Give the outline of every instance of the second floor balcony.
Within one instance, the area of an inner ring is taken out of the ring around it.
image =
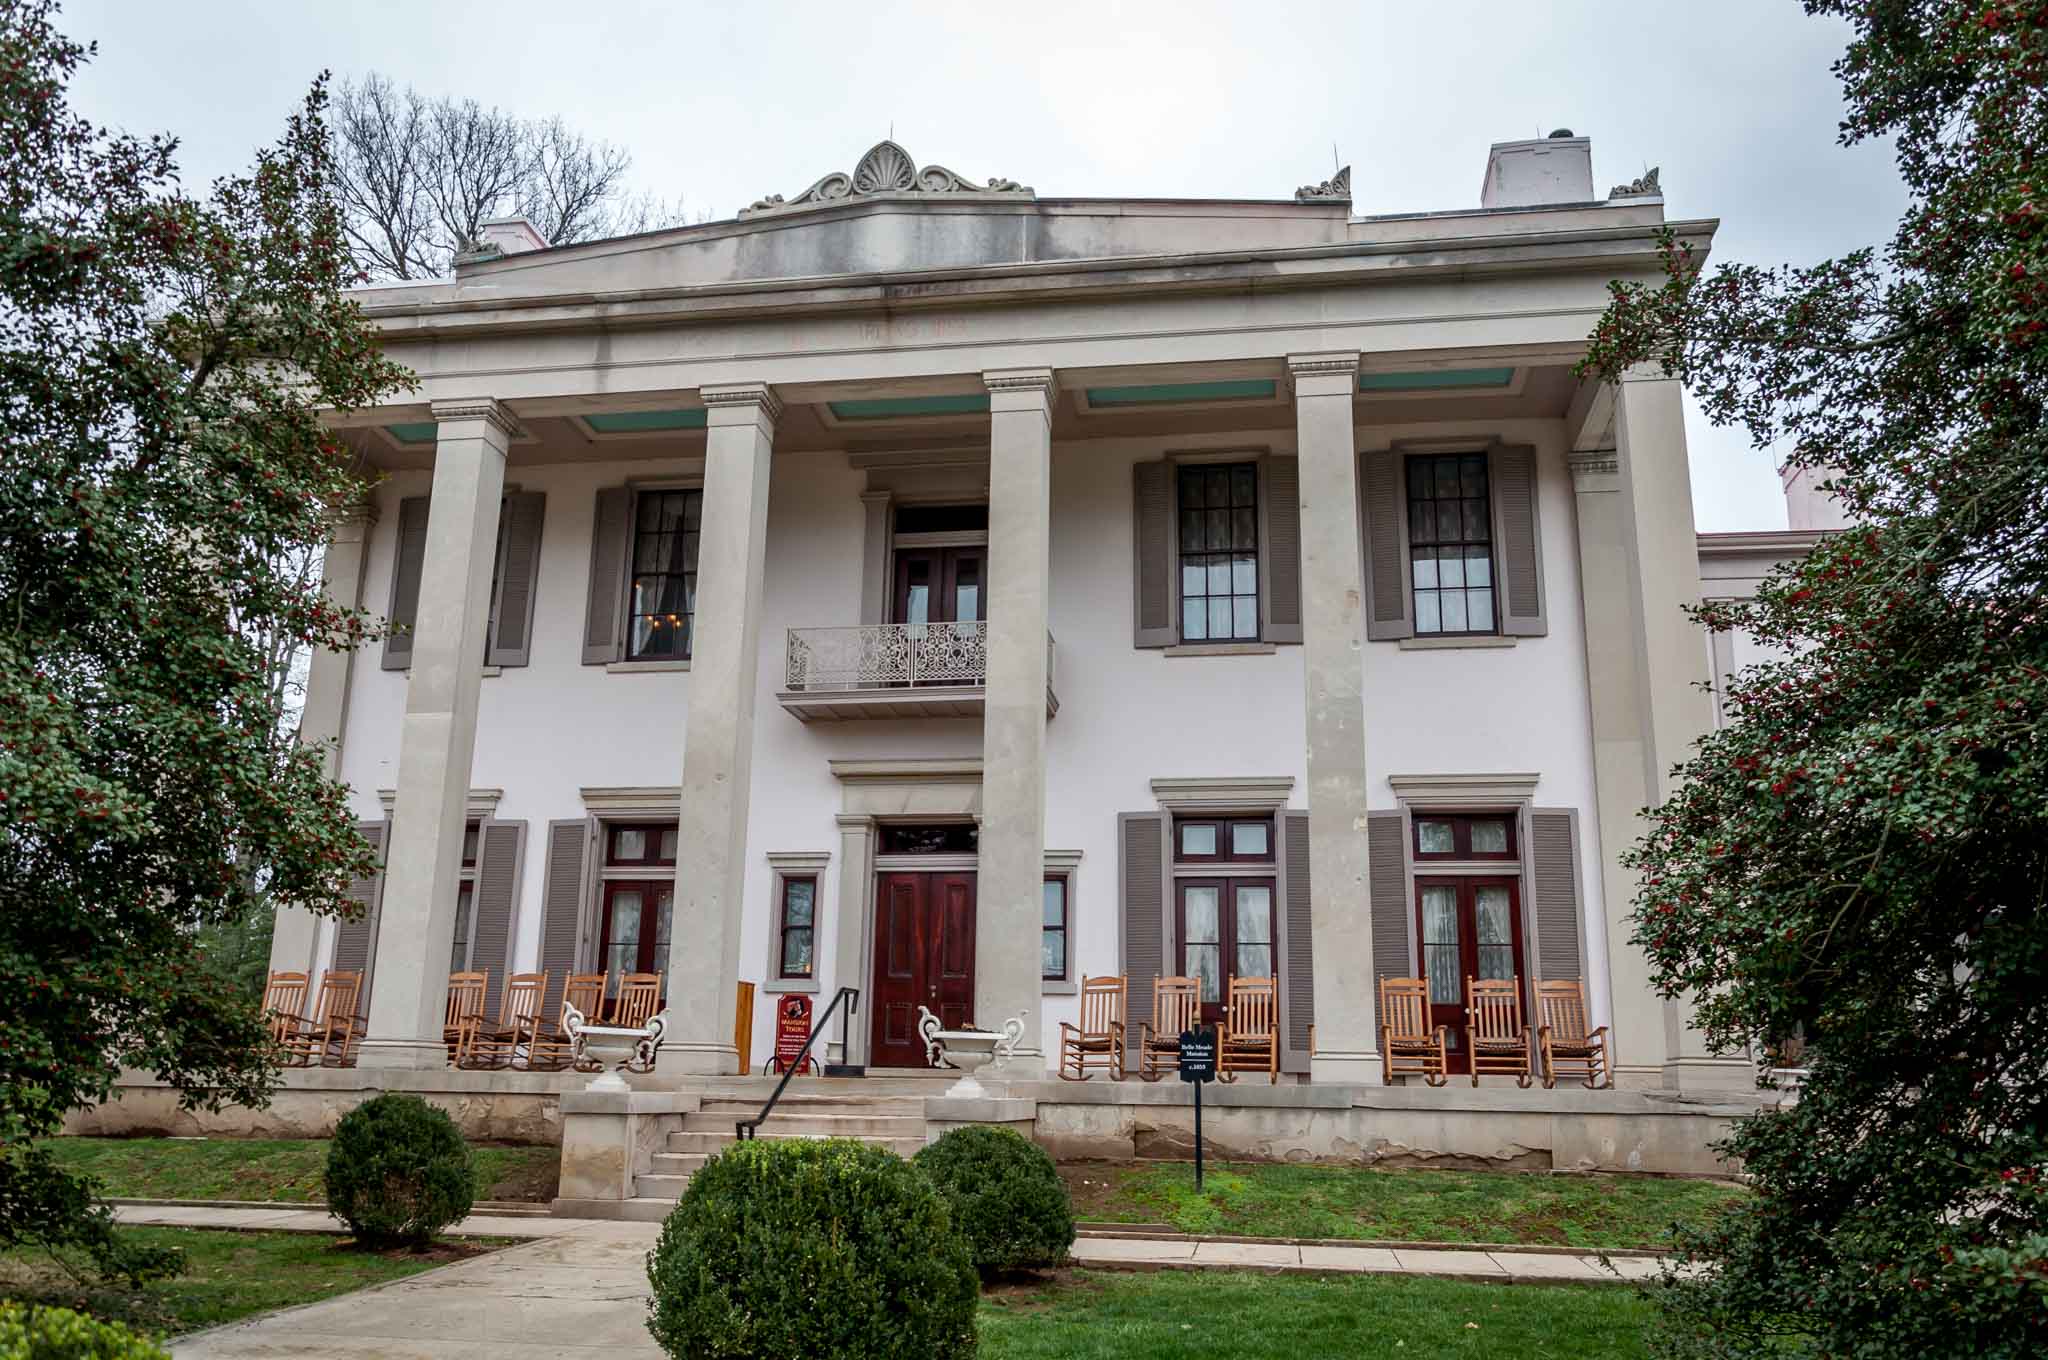
[[[778,698],[785,708],[803,722],[873,719],[976,717],[983,713],[987,675],[987,625],[977,622],[868,625],[790,629],[787,634],[784,683]],[[1047,635],[1047,715],[1055,715],[1058,706],[1053,683],[1054,640]]]

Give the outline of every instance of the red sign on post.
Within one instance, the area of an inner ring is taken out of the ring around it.
[[[770,1065],[776,1073],[787,1071],[797,1060],[810,1036],[812,1024],[812,1000],[807,994],[784,994],[778,1004],[775,1053]],[[803,1065],[816,1073],[816,1063],[814,1058],[804,1056]]]

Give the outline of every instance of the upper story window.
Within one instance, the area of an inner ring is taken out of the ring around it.
[[[614,866],[647,865],[675,865],[679,828],[673,823],[655,824],[612,824],[607,828],[608,842],[605,863]]]
[[[1414,600],[1414,633],[1418,635],[1490,634],[1497,630],[1494,585],[1492,526],[1487,454],[1409,455],[1406,468],[1409,538]]]
[[[1515,829],[1516,818],[1508,813],[1464,814],[1415,813],[1413,820],[1415,860],[1514,860],[1518,858]]]
[[[1259,640],[1258,539],[1258,467],[1252,462],[1230,464],[1193,464],[1180,467],[1178,485],[1181,636],[1183,642]]]
[[[1044,875],[1042,891],[1041,973],[1043,981],[1064,981],[1068,979],[1069,961],[1069,902],[1070,874],[1050,871]]]
[[[685,660],[691,655],[702,503],[700,490],[646,490],[637,495],[633,525],[627,643],[627,660]]]

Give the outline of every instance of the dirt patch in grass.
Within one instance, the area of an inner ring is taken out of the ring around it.
[[[385,1261],[423,1266],[436,1266],[471,1259],[517,1243],[513,1240],[497,1239],[488,1244],[472,1239],[441,1239],[422,1247],[402,1246],[374,1248],[352,1238],[335,1242],[327,1249],[333,1252],[378,1258]]]
[[[556,1148],[510,1147],[502,1148],[472,1146],[479,1163],[479,1183],[489,1186],[479,1197],[492,1200],[548,1203],[559,1194],[560,1157]],[[505,1155],[492,1157],[485,1155],[500,1152]]]

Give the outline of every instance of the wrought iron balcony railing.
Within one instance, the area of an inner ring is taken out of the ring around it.
[[[979,713],[987,677],[987,628],[983,622],[890,624],[792,629],[787,632],[783,704],[804,721],[897,716],[969,716]],[[1047,635],[1048,715],[1058,709],[1052,686],[1053,643]]]

